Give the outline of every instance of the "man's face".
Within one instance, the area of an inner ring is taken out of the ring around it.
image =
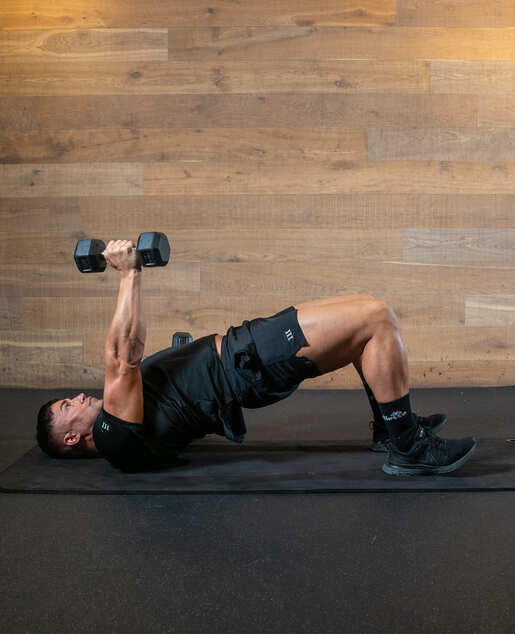
[[[80,441],[81,437],[91,434],[94,423],[102,407],[103,401],[94,397],[80,393],[74,397],[60,400],[53,404],[51,408],[55,418],[54,429],[59,438],[66,444],[73,445]]]

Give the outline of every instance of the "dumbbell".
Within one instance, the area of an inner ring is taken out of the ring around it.
[[[172,348],[177,349],[193,341],[192,334],[185,332],[174,332],[172,339]]]
[[[172,337],[172,343],[171,348],[176,350],[187,344],[192,343],[193,339],[191,334],[187,332],[175,332]],[[143,357],[144,360],[147,357]]]
[[[146,232],[139,235],[136,251],[139,255],[141,264],[146,267],[165,266],[168,262],[170,255],[170,246],[166,235],[158,232]],[[74,258],[80,273],[103,272],[106,268],[107,263],[102,253],[107,248],[103,241],[96,239],[85,239],[78,241],[75,249]]]

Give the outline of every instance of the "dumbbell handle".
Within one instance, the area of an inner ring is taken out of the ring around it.
[[[141,264],[146,267],[165,266],[168,262],[170,254],[170,248],[168,240],[165,234],[157,232],[146,232],[139,235],[136,251],[140,257]],[[96,272],[103,272],[107,264],[103,252],[106,248],[105,242],[97,239],[88,239],[78,241],[75,249],[74,258],[79,271],[83,273]]]

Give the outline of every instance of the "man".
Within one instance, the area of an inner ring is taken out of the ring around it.
[[[246,430],[241,409],[262,407],[289,396],[303,380],[334,371],[352,363],[361,377],[374,413],[374,450],[390,450],[382,471],[394,475],[431,474],[448,473],[462,465],[472,454],[477,443],[474,438],[444,440],[434,434],[447,420],[441,413],[424,419],[411,413],[407,360],[396,316],[386,303],[365,295],[336,296],[292,306],[267,319],[258,318],[229,329],[224,337],[213,333],[177,350],[167,349],[143,359],[146,331],[141,298],[141,265],[133,241],[109,241],[104,254],[106,261],[120,273],[120,285],[115,313],[108,334],[104,352],[105,376],[103,400],[79,394],[75,398],[50,401],[41,408],[38,418],[38,442],[43,450],[55,457],[104,457],[114,466],[128,472],[153,469],[172,464],[178,453],[193,440],[212,433],[222,435],[236,442],[242,442]]]

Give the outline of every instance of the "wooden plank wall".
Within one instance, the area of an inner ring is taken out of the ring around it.
[[[84,277],[75,270],[72,255],[76,239],[87,236],[136,238],[142,230],[163,230],[171,239],[174,257],[167,268],[144,272],[145,311],[148,328],[147,354],[168,345],[173,330],[190,330],[195,337],[224,330],[246,318],[271,314],[290,304],[347,292],[367,292],[389,301],[401,318],[414,386],[507,385],[515,381],[515,5],[512,0],[260,0],[99,1],[3,0],[0,6],[0,320],[0,385],[103,387],[102,346],[114,309],[118,279],[114,272]],[[345,369],[304,386],[338,388],[361,386],[352,369]]]

